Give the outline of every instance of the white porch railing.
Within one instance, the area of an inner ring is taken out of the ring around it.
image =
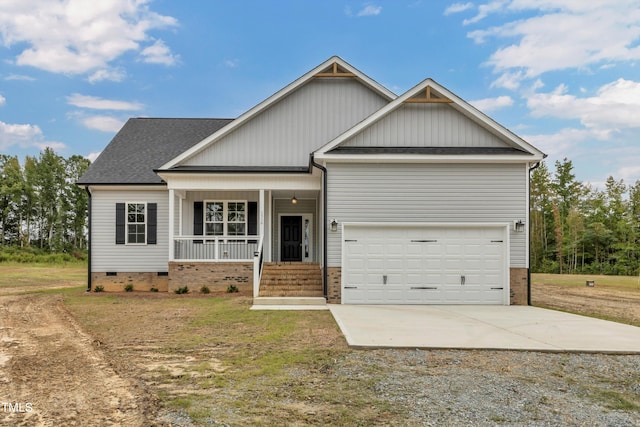
[[[227,261],[254,261],[254,254],[260,246],[261,236],[176,236],[174,239],[174,260]]]

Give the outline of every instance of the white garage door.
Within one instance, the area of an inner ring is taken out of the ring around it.
[[[346,224],[344,228],[342,298],[343,303],[352,304],[508,304],[508,287],[506,280],[507,226],[454,226],[352,225]]]

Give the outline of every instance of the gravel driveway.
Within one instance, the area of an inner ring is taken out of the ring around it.
[[[375,385],[373,392],[376,397],[407,410],[406,425],[447,426],[523,425],[548,426],[570,425],[585,426],[640,426],[640,356],[621,356],[586,354],[558,354],[526,352],[387,350],[364,350],[350,353],[334,374],[347,378],[372,379]]]

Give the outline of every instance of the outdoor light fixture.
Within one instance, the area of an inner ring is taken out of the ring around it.
[[[338,222],[334,219],[333,219],[330,224],[330,228],[332,232],[336,232],[337,230]]]
[[[294,205],[296,205],[298,201],[296,197],[295,196],[295,191],[291,200],[291,203]]]
[[[521,220],[516,220],[518,221],[514,221],[514,231],[519,232],[524,232],[525,230],[525,225],[523,221]]]

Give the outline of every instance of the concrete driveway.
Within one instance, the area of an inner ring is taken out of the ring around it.
[[[640,328],[608,321],[528,306],[474,306],[364,305],[340,305],[330,304],[329,308],[346,338],[349,345],[355,347],[424,348],[524,350],[562,352],[595,352],[633,354],[640,353]]]

